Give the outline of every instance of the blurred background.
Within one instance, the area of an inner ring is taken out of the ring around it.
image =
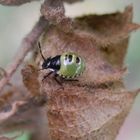
[[[37,2],[34,2],[23,5],[19,7],[11,7],[1,6],[0,4],[0,66],[4,68],[10,62],[14,55],[20,45],[21,41],[25,35],[29,32],[37,20],[40,14],[40,7],[41,1]],[[133,4],[134,10],[134,16],[133,21],[139,23],[140,23],[140,1],[136,0],[85,0],[85,2],[80,3],[80,2],[73,5],[71,5],[65,4],[66,12],[67,15],[72,17],[77,16],[79,16],[83,14],[94,13],[100,14],[114,12],[120,10],[122,11],[126,5],[131,4]],[[129,48],[126,59],[125,58],[125,63],[128,67],[129,71],[129,73],[124,80],[127,88],[131,90],[134,89],[140,88],[140,46],[139,48],[140,42],[140,31],[136,31],[138,32],[133,33],[130,40],[129,47]],[[138,96],[129,115],[126,120],[124,125],[121,130],[117,140],[140,140],[140,96]],[[26,139],[26,135],[22,140]]]

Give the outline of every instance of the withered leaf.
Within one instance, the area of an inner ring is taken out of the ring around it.
[[[26,103],[23,101],[17,101],[13,103],[10,111],[4,112],[0,112],[0,123],[6,120],[16,113],[18,111],[19,107],[20,106]]]
[[[39,95],[40,93],[40,85],[38,79],[37,81],[38,75],[38,71],[34,66],[30,65],[26,65],[24,68],[23,70],[22,68],[22,73],[23,77],[22,75],[23,79],[23,82],[26,88],[27,88],[30,93],[30,95],[35,96],[35,95]]]
[[[38,78],[38,69],[32,65],[27,65],[23,68],[25,69],[22,69],[23,82],[25,86],[29,92],[30,94],[30,99],[29,97],[28,102],[30,102],[30,105],[33,106],[42,106],[45,102],[46,104],[47,99],[46,95],[42,94],[40,91],[40,84]]]
[[[37,104],[34,99],[29,99],[25,101],[17,101],[13,102],[13,103],[8,111],[6,111],[6,108],[2,109],[4,110],[0,112],[0,134],[1,134],[15,130],[23,130],[21,129],[36,131],[40,125],[38,122],[42,123],[42,118],[44,117],[42,112],[41,111],[39,102],[38,104]],[[43,127],[43,124],[42,125]]]
[[[76,28],[80,29],[85,30],[92,33],[93,39],[94,42],[95,40],[95,44],[102,47],[112,44],[114,44],[123,40],[129,36],[129,33],[139,28],[140,26],[140,25],[133,23],[132,22],[132,10],[133,10],[132,6],[128,6],[123,13],[119,12],[111,14],[101,15],[102,16],[96,15],[89,15],[81,17],[79,17],[75,19],[77,24],[76,27]]]
[[[104,56],[110,63],[114,65],[118,65],[122,66],[123,64],[124,59],[128,46],[128,40],[129,34],[139,28],[140,28],[140,25],[133,23],[132,22],[133,9],[132,6],[127,6],[129,7],[126,7],[124,12],[123,13],[119,12],[111,14],[101,15],[102,16],[94,15],[89,15],[77,18],[76,19],[76,24],[77,22],[76,28],[84,30],[86,30],[89,32],[91,32],[93,41],[94,41],[95,45],[99,47],[101,52]]]
[[[122,124],[133,102],[135,95],[135,93],[127,93],[129,92],[122,90],[124,89],[119,89],[115,91],[112,89],[113,90],[103,89],[94,89],[94,88],[71,86],[65,85],[64,90],[60,89],[54,90],[54,87],[51,91],[46,88],[45,89],[49,99],[48,102],[47,112],[49,125],[49,130],[51,137],[52,140],[57,140],[58,138],[61,140],[76,140],[74,139],[81,140],[100,140],[105,139],[110,140],[114,140],[116,136],[118,133],[118,131]],[[44,86],[45,86],[47,82],[45,82]]]
[[[56,23],[50,26],[50,27],[42,36],[40,40],[44,56],[46,57],[60,55],[64,52],[70,51],[78,53],[84,60],[86,64],[86,68],[83,74],[77,79],[80,81],[63,81],[62,86],[61,86],[55,81],[53,75],[42,81],[43,77],[47,72],[47,70],[39,71],[34,67],[30,65],[26,66],[22,70],[23,81],[24,85],[21,89],[24,87],[24,92],[29,96],[20,102],[20,100],[12,102],[12,106],[10,111],[0,112],[0,133],[5,132],[9,130],[22,128],[26,129],[30,129],[39,136],[32,139],[40,140],[46,138],[48,131],[50,139],[55,140],[114,140],[116,137],[126,117],[139,90],[131,92],[128,92],[123,85],[123,78],[126,68],[123,68],[123,61],[127,50],[129,33],[135,30],[140,27],[140,26],[131,22],[132,18],[132,7],[127,7],[123,13],[118,12],[113,14],[103,15],[94,15],[84,16],[80,18],[76,18],[74,21],[74,28],[73,32],[66,32],[69,30],[69,26],[65,26],[66,31],[61,29],[62,23],[69,24],[66,19],[67,19],[64,14],[64,8],[62,2],[57,0],[57,2],[49,0],[43,4],[41,11],[47,20]],[[40,66],[42,59],[39,53],[34,61]],[[11,95],[1,97],[2,107],[4,101]],[[62,22],[61,24],[57,26],[58,22]],[[47,106],[44,105],[47,99]],[[40,106],[44,106],[44,108],[39,108]],[[70,3],[70,0],[66,1]]]
[[[22,70],[23,80],[25,87],[22,85],[21,85],[18,87],[15,86],[15,87],[12,86],[4,92],[0,99],[1,99],[0,121],[0,133],[3,133],[8,132],[13,130],[22,129],[28,129],[28,130],[32,129],[33,132],[34,128],[39,128],[35,126],[39,125],[38,124],[38,121],[42,121],[41,120],[43,116],[43,113],[41,113],[40,105],[42,107],[46,101],[46,96],[42,95],[40,95],[39,85],[40,87],[40,85],[37,79],[38,77],[38,70],[36,70],[36,68],[30,65],[26,66]],[[24,96],[22,95],[24,92]],[[20,89],[20,90],[17,89],[21,88]]]
[[[72,82],[64,81],[63,88],[54,80],[53,76],[49,77],[42,82],[43,77],[48,71],[43,71],[39,76],[42,92],[46,94],[48,99],[46,112],[47,110],[49,129],[49,133],[52,140],[113,140],[115,139],[124,120],[127,115],[138,92],[139,91],[129,92],[124,87],[122,78],[126,69],[122,66],[127,47],[129,33],[140,26],[131,22],[132,16],[132,8],[128,7],[123,13],[118,12],[113,14],[100,16],[94,15],[86,16],[82,18],[77,18],[75,21],[75,30],[70,33],[66,33],[54,26],[50,27],[40,40],[43,52],[45,58],[52,56],[60,55],[64,52],[75,52],[81,56],[85,60],[86,68],[83,74],[78,78],[80,80],[77,82]],[[36,59],[36,62],[39,66],[42,59],[39,53]],[[102,49],[114,48],[110,54],[106,51]],[[110,55],[116,54],[115,58]]]

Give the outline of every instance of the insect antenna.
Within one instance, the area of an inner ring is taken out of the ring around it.
[[[44,61],[46,60],[44,56],[43,55],[41,48],[41,45],[39,41],[38,44],[38,48],[39,46],[40,53]]]

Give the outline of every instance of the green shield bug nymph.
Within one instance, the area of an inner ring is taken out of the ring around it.
[[[50,57],[46,59],[43,55],[41,50],[41,46],[39,42],[38,44],[40,51],[42,57],[44,61],[42,65],[42,70],[44,69],[48,69],[51,71],[46,75],[44,76],[43,80],[49,76],[50,74],[54,74],[55,78],[59,84],[61,83],[56,79],[57,76],[64,78],[62,79],[70,80],[74,80],[74,78],[79,76],[85,69],[85,64],[83,58],[82,58],[75,53],[71,52],[66,52],[61,55],[57,55],[53,57]]]

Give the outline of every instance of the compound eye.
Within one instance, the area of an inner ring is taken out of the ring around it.
[[[78,57],[76,57],[76,63],[79,64],[80,62],[80,58]]]
[[[72,60],[72,55],[69,55],[68,58],[69,62],[73,61]]]

